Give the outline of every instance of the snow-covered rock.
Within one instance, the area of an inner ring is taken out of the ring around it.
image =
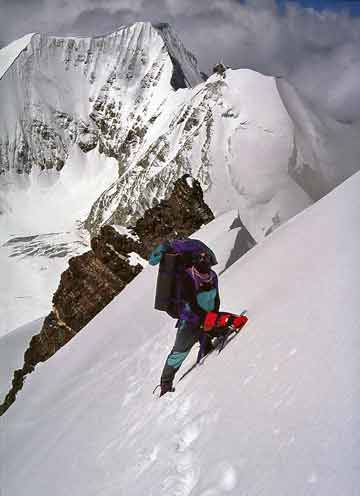
[[[75,142],[84,143],[83,135],[92,134],[96,144],[96,136],[100,131],[103,139],[108,138],[107,148],[116,153],[116,143],[125,131],[134,127],[138,117],[142,112],[146,113],[152,102],[157,104],[161,92],[163,99],[172,89],[172,74],[175,69],[172,60],[176,60],[178,79],[182,76],[183,86],[196,84],[202,80],[194,57],[186,51],[170,27],[157,29],[149,23],[137,23],[104,37],[90,38],[63,38],[41,34],[33,35],[14,43],[19,55],[15,58],[10,56],[10,46],[0,51],[1,58],[9,60],[8,67],[3,63],[3,73],[0,83],[0,103],[2,110],[0,124],[0,170],[5,171],[14,170],[18,173],[29,172],[33,166],[49,169],[61,170],[68,156],[69,150]]]
[[[87,220],[87,227],[91,230],[105,222],[125,224],[139,216],[161,198],[168,196],[171,191],[174,179],[187,172],[199,179],[206,192],[205,199],[216,215],[237,207],[242,221],[255,239],[260,239],[311,203],[310,197],[288,174],[289,163],[293,150],[293,124],[280,98],[274,78],[261,75],[253,71],[245,70],[232,71],[228,70],[225,79],[217,74],[194,88],[170,94],[153,123],[141,140],[134,135],[122,156],[123,173],[96,201]]]
[[[23,239],[63,232],[65,237],[85,237],[84,231],[79,231],[95,200],[117,179],[122,168],[119,158],[119,150],[131,133],[141,133],[161,101],[178,87],[191,85],[203,81],[194,58],[186,50],[167,24],[155,27],[148,23],[137,23],[132,26],[119,28],[114,34],[95,38],[63,38],[41,34],[30,35],[0,51],[0,207],[0,253],[9,290],[2,292],[0,297],[8,310],[0,325],[0,332],[5,332],[47,312],[63,266],[55,263],[57,256],[40,260],[30,247],[23,246],[23,252],[31,254],[34,273],[30,275],[25,266],[30,257],[17,257],[16,261],[6,258],[9,254],[8,247],[14,237]],[[28,305],[21,299],[23,282],[21,276],[31,280],[41,279],[39,268],[47,268],[46,284],[37,285],[38,291],[27,291]],[[78,250],[67,250],[68,254],[61,261],[65,263],[71,254],[79,254]],[[46,285],[47,291],[39,290]]]

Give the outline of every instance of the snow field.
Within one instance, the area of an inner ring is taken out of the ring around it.
[[[0,187],[9,207],[7,212],[0,219],[0,258],[3,276],[0,281],[0,305],[4,312],[0,325],[0,335],[48,313],[51,309],[51,299],[59,283],[60,274],[67,268],[68,258],[86,251],[89,246],[89,236],[86,230],[80,228],[80,223],[85,220],[92,204],[103,191],[117,176],[118,166],[113,158],[101,158],[97,148],[85,154],[76,146],[69,156],[67,165],[61,173],[51,170],[42,172],[34,170],[26,179],[26,185],[22,188],[18,183],[19,177],[14,177],[12,181],[3,177]]]
[[[160,312],[153,310],[156,271],[149,266],[73,340],[30,376],[17,401],[3,417],[6,433],[3,491],[5,496],[16,494],[63,495],[76,493],[107,496],[120,494],[200,496],[231,495],[333,495],[355,496],[360,482],[358,463],[360,453],[359,362],[359,309],[360,273],[358,269],[360,197],[360,177],[359,173],[322,200],[283,226],[227,270],[220,278],[223,309],[237,312],[247,308],[250,320],[239,336],[219,356],[213,355],[176,386],[176,392],[158,400],[151,395],[175,336],[172,322]],[[209,242],[222,263],[232,247],[233,238],[217,219],[195,235]],[[217,250],[218,240],[230,239],[227,251]],[[196,358],[195,348],[182,371]]]

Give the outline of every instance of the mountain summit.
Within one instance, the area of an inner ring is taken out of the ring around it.
[[[43,169],[55,168],[61,171],[72,143],[77,142],[87,150],[97,143],[96,124],[89,117],[93,111],[97,112],[101,101],[117,97],[117,104],[126,97],[128,107],[137,102],[139,107],[140,100],[150,102],[154,95],[154,88],[161,84],[163,96],[172,89],[194,86],[202,81],[195,57],[185,49],[176,34],[169,25],[153,26],[149,23],[140,22],[128,27],[123,27],[109,35],[93,38],[64,38],[42,34],[36,34],[23,38],[24,44],[16,43],[12,49],[20,51],[3,73],[0,82],[0,103],[2,110],[2,118],[0,122],[0,169],[4,171],[29,172],[34,164]],[[122,109],[121,117],[131,121],[131,116]],[[120,107],[112,107],[113,112],[117,112]]]

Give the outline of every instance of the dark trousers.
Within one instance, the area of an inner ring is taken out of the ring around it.
[[[172,385],[173,380],[176,373],[194,345],[200,338],[204,340],[202,344],[203,344],[205,355],[211,346],[211,338],[197,328],[190,325],[185,321],[180,321],[179,324],[174,345],[166,360],[160,381],[162,385],[165,384]]]

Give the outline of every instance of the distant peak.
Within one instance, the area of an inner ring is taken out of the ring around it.
[[[164,22],[160,22],[160,23],[153,24],[154,27],[159,30],[172,29],[171,25],[168,23]]]
[[[197,59],[190,51],[186,49],[176,31],[169,23],[162,22],[160,23],[152,24],[153,28],[157,30],[164,42],[174,67],[171,83],[174,89],[190,87],[193,87],[204,81],[199,69]]]
[[[9,68],[22,52],[26,49],[35,33],[31,33],[26,35],[19,39],[14,41],[1,49],[0,52],[0,80]]]

